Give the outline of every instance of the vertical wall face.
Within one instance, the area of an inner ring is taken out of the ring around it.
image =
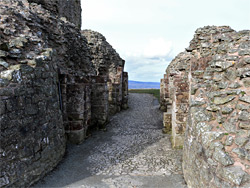
[[[171,63],[167,70],[167,79],[169,91],[169,96],[172,101],[172,133],[174,147],[178,141],[178,136],[182,136],[181,142],[184,143],[183,168],[185,179],[189,187],[195,188],[202,187],[249,187],[250,177],[250,126],[250,86],[249,81],[250,61],[250,31],[244,31],[236,32],[228,27],[205,27],[197,30],[193,40],[191,42],[187,52],[179,54]],[[186,129],[184,138],[178,131],[179,127]]]
[[[96,127],[101,127],[105,125],[109,120],[109,110],[108,95],[107,76],[92,76],[91,78],[92,82],[91,87],[92,87],[91,102],[91,116],[92,114],[91,121],[91,125],[98,126]]]
[[[175,149],[183,146],[184,139],[184,135],[186,126],[188,112],[189,100],[189,83],[187,82],[189,73],[190,65],[190,53],[180,53],[170,64],[166,71],[167,75],[164,75],[164,79],[162,79],[161,88],[161,110],[165,111],[164,116],[164,121],[163,119],[165,131],[168,132],[172,129],[172,145]]]
[[[76,75],[84,77],[86,73],[95,75],[95,72],[89,59],[85,40],[72,24],[58,20],[47,11],[38,6],[29,5],[26,0],[3,0],[0,4],[1,19],[0,28],[0,33],[1,37],[0,44],[0,113],[1,135],[0,140],[1,146],[0,153],[1,163],[0,186],[18,187],[22,186],[26,187],[38,180],[48,172],[53,169],[62,158],[64,154],[66,145],[65,132],[62,113],[63,105],[61,82],[59,79],[59,73],[68,74],[72,72]],[[86,112],[86,105],[89,100],[90,90],[82,87],[78,87],[80,94],[74,87],[81,84],[74,77],[74,81],[67,85],[68,97],[65,104],[71,101],[79,102],[83,105],[73,111],[78,113],[79,117]],[[65,111],[70,107],[66,105]],[[82,121],[87,119],[78,118]]]
[[[0,178],[0,187],[28,187],[54,168],[64,155],[67,139],[71,142],[79,144],[86,138],[87,129],[92,125],[104,125],[109,120],[108,79],[115,95],[112,99],[116,105],[116,109],[121,108],[123,104],[127,104],[127,75],[123,71],[124,62],[110,45],[105,40],[99,54],[91,53],[97,49],[88,44],[86,39],[77,27],[69,21],[80,24],[80,0],[65,1],[61,0],[50,1],[46,0],[1,0],[0,7],[1,18],[0,23],[0,98],[0,123],[1,127],[0,148],[1,165]],[[68,22],[54,15],[67,16]],[[98,35],[101,40],[105,39],[102,35]],[[42,6],[29,2],[35,2],[41,4]]]
[[[191,42],[189,50],[192,50],[191,70],[190,79],[191,84],[190,91],[190,110],[185,142],[183,168],[186,181],[190,187],[234,187],[232,186],[246,187],[250,187],[250,126],[250,93],[249,76],[250,66],[249,62],[250,54],[250,31],[235,32],[230,27],[206,27],[197,30],[194,38]]]
[[[79,28],[81,28],[81,0],[27,0],[31,3],[36,3],[41,5],[52,13],[59,16],[60,17],[65,17],[69,22],[73,23]]]
[[[90,47],[91,54],[93,58],[92,61],[95,67],[98,76],[108,75],[108,84],[107,82],[109,97],[108,95],[109,105],[109,114],[112,115],[121,110],[122,108],[127,106],[127,92],[128,80],[126,74],[124,78],[124,66],[125,62],[106,40],[104,36],[97,32],[92,31],[88,30],[85,30],[81,32],[87,38],[89,49]]]
[[[127,109],[128,107],[128,74],[127,72],[123,72],[123,81],[122,85],[123,89],[122,96],[123,94],[122,99],[122,109]]]
[[[38,36],[41,31],[38,27],[35,34],[31,33],[29,27],[26,22],[30,15],[27,8],[24,13],[24,18],[17,13],[23,9],[18,6],[18,1],[3,1],[0,6],[1,16],[0,33],[1,37],[0,44],[0,120],[1,129],[0,146],[1,169],[0,173],[0,186],[18,187],[22,186],[26,187],[40,178],[47,172],[54,168],[61,159],[64,154],[65,148],[65,134],[63,125],[62,114],[60,110],[59,93],[58,89],[59,83],[56,65],[56,57],[51,48],[47,48],[44,40]]]
[[[86,78],[82,78],[78,76],[66,75],[59,75],[60,79],[60,83],[62,99],[63,122],[68,140],[72,143],[78,144],[84,141],[86,137],[86,133],[88,128],[90,124],[91,114],[91,94],[90,83]]]

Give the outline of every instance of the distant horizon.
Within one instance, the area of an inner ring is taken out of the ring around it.
[[[131,89],[160,89],[160,82],[156,82],[140,81],[128,80],[128,88]]]
[[[250,0],[213,0],[207,1],[191,0],[187,1],[179,0],[135,0],[122,0],[118,1],[114,0],[82,0],[82,29],[89,29],[97,31],[103,34],[107,40],[125,61],[125,71],[129,73],[129,76],[132,80],[159,81],[163,76],[167,67],[174,57],[187,48],[195,33],[195,30],[201,27],[215,25],[217,26],[228,25],[233,29],[238,31],[241,30],[249,29],[250,17],[250,13],[249,9],[250,5]]]
[[[160,80],[159,82],[153,81],[145,81],[131,80],[127,80],[130,82],[137,82],[150,83],[160,83]]]

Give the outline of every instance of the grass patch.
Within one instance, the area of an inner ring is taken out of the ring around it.
[[[129,93],[142,93],[153,94],[160,102],[160,89],[129,89]]]

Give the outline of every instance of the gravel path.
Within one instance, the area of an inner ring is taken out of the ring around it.
[[[158,102],[152,95],[146,94],[135,94],[131,93],[129,96],[129,109],[121,112],[112,117],[110,122],[107,126],[107,132],[100,131],[96,132],[81,145],[68,145],[67,154],[65,158],[57,168],[37,184],[33,187],[79,187],[83,188],[87,187],[128,188],[150,187],[155,188],[159,187],[170,188],[182,188],[186,187],[183,179],[181,167],[181,150],[171,150],[170,135],[166,135],[162,134],[162,113],[158,109],[159,107]]]

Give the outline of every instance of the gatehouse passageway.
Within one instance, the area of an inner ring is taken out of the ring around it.
[[[174,150],[171,148],[170,135],[162,133],[162,113],[159,109],[158,101],[152,95],[146,94],[139,94],[131,93],[129,96],[129,109],[121,112],[113,116],[107,126],[107,130],[95,132],[82,145],[71,145],[68,149],[67,153],[65,157],[55,170],[50,173],[43,179],[34,186],[34,188],[39,187],[167,187],[171,188],[176,187],[181,188],[186,186],[183,178],[181,164],[182,150]]]

